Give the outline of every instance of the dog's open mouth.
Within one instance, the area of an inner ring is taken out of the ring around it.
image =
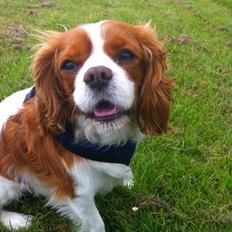
[[[130,115],[132,114],[132,110],[131,109],[127,110],[124,110],[118,106],[117,106],[110,101],[106,100],[101,100],[96,104],[91,113],[88,114],[88,117],[94,120],[97,130],[99,134],[103,133],[109,130],[118,130],[122,128],[130,122]]]
[[[97,121],[102,122],[112,121],[116,119],[121,117],[124,113],[125,112],[121,112],[118,107],[117,107],[112,103],[110,101],[102,100],[97,104],[93,110],[93,113],[91,114],[92,118],[93,118]]]

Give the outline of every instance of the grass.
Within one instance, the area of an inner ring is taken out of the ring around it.
[[[67,25],[71,27],[84,22],[92,22],[108,18],[118,19],[133,23],[145,23],[152,19],[152,24],[156,25],[160,37],[167,38],[167,46],[170,68],[169,72],[177,78],[177,87],[174,94],[174,103],[172,108],[171,123],[176,129],[166,135],[154,138],[147,137],[139,147],[131,165],[134,171],[136,184],[132,190],[121,188],[117,189],[103,198],[97,198],[97,205],[106,224],[107,231],[119,232],[188,231],[232,231],[232,77],[232,4],[230,0],[205,0],[201,1],[165,0],[91,1],[72,0],[42,1],[8,1],[0,0],[0,64],[0,99],[17,90],[31,85],[31,75],[29,69],[31,52],[28,50],[37,42],[27,34],[32,28],[47,30],[62,30],[60,24]],[[28,232],[52,232],[73,231],[71,223],[60,217],[53,210],[43,207],[45,199],[35,199],[30,196],[24,198],[18,203],[10,204],[11,208],[34,216],[33,225]],[[140,208],[135,212],[131,210],[133,206]],[[19,25],[24,26],[17,32]],[[5,231],[1,226],[0,231]]]

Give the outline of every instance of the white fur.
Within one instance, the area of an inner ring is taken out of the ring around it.
[[[90,162],[87,164],[76,164],[72,169],[73,175],[77,181],[77,186],[75,192],[78,198],[73,200],[74,206],[74,211],[81,222],[81,225],[84,225],[83,230],[84,231],[101,232],[105,231],[103,222],[95,205],[94,200],[94,196],[98,193],[105,194],[112,190],[116,185],[121,185],[125,182],[128,183],[132,183],[133,175],[131,170],[129,166],[118,164],[111,164],[99,162]]]
[[[134,101],[134,83],[129,79],[128,75],[125,70],[115,63],[106,53],[103,48],[104,44],[104,41],[102,37],[102,28],[104,21],[98,23],[81,26],[87,33],[92,43],[92,49],[91,53],[89,57],[85,62],[76,77],[75,85],[74,98],[75,102],[80,109],[85,113],[92,112],[95,106],[102,98],[102,94],[97,94],[92,91],[86,84],[83,80],[85,73],[92,67],[100,66],[104,66],[112,70],[113,74],[113,78],[110,83],[110,85],[105,96],[105,100],[109,100],[117,106],[121,107],[125,110],[130,109]]]
[[[31,225],[32,219],[30,216],[27,216],[22,214],[1,210],[1,206],[5,205],[9,202],[16,199],[21,196],[22,189],[19,185],[0,176],[0,221],[3,225],[9,229],[14,229],[27,228]],[[9,117],[16,114],[18,111],[22,106],[26,95],[30,90],[30,88],[16,92],[5,99],[1,102],[0,103],[0,131],[3,129],[4,125]]]
[[[95,205],[94,198],[97,193],[105,194],[112,190],[116,185],[124,185],[130,188],[133,184],[133,175],[130,167],[122,164],[115,164],[92,161],[87,161],[82,163],[76,163],[69,171],[66,165],[67,171],[73,176],[75,184],[75,195],[79,196],[73,199],[67,198],[60,202],[55,201],[53,197],[54,189],[45,189],[40,182],[33,176],[26,173],[22,174],[21,183],[17,184],[0,176],[0,222],[9,229],[18,229],[22,228],[26,229],[32,224],[32,218],[33,217],[17,213],[1,210],[1,206],[3,206],[14,200],[18,199],[23,191],[28,191],[32,192],[36,195],[42,195],[48,198],[48,204],[55,208],[60,214],[68,217],[76,224],[81,226],[81,231],[90,232],[104,232],[105,230],[104,224],[98,211]],[[5,99],[0,105],[1,112],[4,112],[0,115],[1,127],[5,123],[9,116],[16,114],[22,106],[24,98],[31,88],[29,88],[15,93]],[[102,144],[108,144],[119,143],[133,137],[139,133],[129,122],[126,127],[121,130],[111,130],[101,136]],[[79,127],[81,124],[83,131],[89,131],[89,137],[90,141],[96,140],[94,131],[97,129],[93,126],[93,121],[79,118],[78,123]]]
[[[104,194],[112,190],[115,186],[122,185],[130,187],[133,185],[133,177],[132,170],[128,166],[121,164],[114,164],[87,160],[75,163],[70,169],[64,164],[65,168],[73,178],[74,182],[74,188],[76,197],[73,199],[68,198],[58,201],[53,197],[54,189],[45,189],[37,178],[25,173],[22,174],[22,183],[16,184],[0,176],[0,219],[2,224],[9,228],[10,226],[17,229],[22,227],[27,228],[31,223],[31,217],[23,215],[1,211],[1,206],[5,205],[12,200],[16,199],[20,196],[22,191],[32,191],[37,195],[41,194],[48,198],[48,204],[55,208],[61,214],[68,217],[75,223],[80,224],[82,232],[104,232],[105,228],[101,217],[95,205],[94,198],[96,194]],[[134,83],[129,80],[128,74],[109,57],[103,49],[104,42],[101,36],[101,27],[103,22],[86,25],[81,27],[88,33],[93,45],[92,52],[76,77],[75,85],[74,98],[75,102],[80,109],[85,112],[91,112],[96,104],[101,99],[101,95],[95,95],[85,84],[83,80],[84,75],[87,70],[92,67],[101,65],[105,66],[113,71],[113,77],[107,96],[115,105],[125,109],[130,109],[134,101]],[[109,145],[122,143],[127,141],[128,139],[139,140],[141,134],[136,124],[135,119],[128,118],[129,121],[121,127],[117,125],[117,128],[99,132],[97,127],[94,121],[81,116],[77,120],[76,140],[84,137],[91,141],[98,142]],[[0,103],[0,129],[11,114],[15,114],[22,105],[25,96],[30,90],[26,89],[10,96]]]
[[[84,162],[79,162],[74,165],[70,171],[74,179],[75,193],[76,197],[73,199],[65,199],[61,202],[57,202],[53,199],[50,199],[49,205],[50,205],[57,209],[59,213],[70,218],[73,222],[81,225],[81,231],[90,232],[104,232],[105,230],[104,224],[100,215],[95,205],[94,198],[96,194],[105,194],[111,191],[115,186],[124,185],[130,188],[133,186],[133,175],[132,171],[130,167],[122,164],[113,164],[101,162],[93,161],[88,161]]]
[[[3,205],[7,204],[12,198],[15,199],[17,199],[21,194],[21,189],[19,184],[13,182],[6,179],[1,176],[0,177],[0,208]]]
[[[95,120],[93,120],[84,116],[79,116],[77,119],[77,123],[78,127],[75,136],[77,141],[81,139],[85,138],[93,143],[97,143],[101,145],[117,145],[126,143],[129,139],[135,142],[140,142],[143,136],[139,129],[136,125],[135,119],[130,119],[126,116],[124,116],[128,118],[120,119],[118,121],[117,126],[109,128],[108,127],[104,128],[104,125],[96,125],[96,124]],[[122,120],[122,125],[120,128],[120,120]],[[126,123],[123,121],[127,120],[128,122]]]
[[[134,91],[135,86],[124,69],[114,62],[106,53],[103,47],[105,42],[102,37],[104,20],[100,22],[81,26],[87,33],[92,43],[92,50],[90,55],[80,70],[76,77],[75,84],[74,99],[76,104],[83,112],[88,113],[92,112],[97,103],[102,99],[111,101],[115,105],[121,109],[126,110],[130,109],[133,105],[135,96]],[[124,143],[129,139],[138,138],[141,134],[136,124],[134,119],[130,118],[125,115],[125,116],[114,123],[112,127],[108,127],[101,123],[98,123],[94,120],[81,116],[77,119],[78,129],[76,135],[77,140],[84,137],[93,142],[105,145]],[[86,72],[91,68],[98,66],[104,66],[113,71],[113,77],[107,89],[104,93],[101,92],[97,93],[93,91],[83,80]]]
[[[28,229],[30,226],[32,222],[32,217],[22,214],[13,212],[9,212],[9,211],[2,210],[0,218],[0,222],[7,228],[10,229],[18,230],[19,229]]]
[[[0,220],[1,224],[2,224],[9,229],[14,229],[27,228],[31,225],[32,219],[30,216],[27,216],[22,214],[11,212],[9,212],[5,210],[1,210],[1,207],[5,205],[10,201],[18,199],[21,195],[22,189],[20,185],[11,181],[7,180],[7,179],[0,176]]]
[[[17,113],[20,108],[22,107],[24,99],[26,95],[30,90],[30,88],[29,88],[16,92],[5,99],[1,102],[0,103],[0,130],[9,117]]]

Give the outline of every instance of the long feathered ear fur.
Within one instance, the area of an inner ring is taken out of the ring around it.
[[[158,40],[154,31],[149,25],[141,27],[142,34],[140,34],[140,37],[145,59],[145,74],[143,83],[140,91],[140,95],[138,101],[138,114],[137,118],[139,126],[141,130],[144,134],[157,135],[161,134],[167,131],[168,127],[169,114],[170,110],[171,97],[171,93],[174,87],[175,80],[170,78],[165,77],[166,65],[166,61],[165,52],[162,44]]]
[[[56,56],[58,52],[59,46],[59,38],[62,33],[58,33],[54,32],[44,36],[46,41],[41,47],[36,54],[32,65],[32,69],[34,77],[34,81],[36,88],[37,103],[38,113],[40,124],[45,131],[46,132],[54,134],[65,130],[65,120],[67,112],[67,103],[65,100],[67,98],[55,70],[55,66]]]

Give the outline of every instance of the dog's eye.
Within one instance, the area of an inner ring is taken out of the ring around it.
[[[67,72],[74,72],[78,70],[78,65],[72,61],[68,60],[64,61],[61,67],[61,69]]]
[[[132,52],[127,49],[126,49],[124,50],[123,50],[119,53],[118,62],[121,63],[133,60],[136,56]]]

